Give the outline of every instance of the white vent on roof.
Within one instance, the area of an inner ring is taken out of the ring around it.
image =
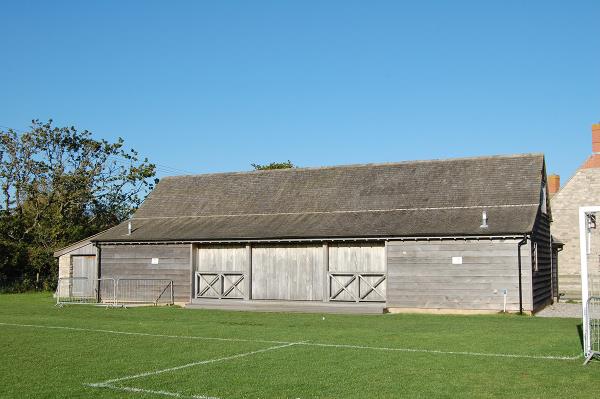
[[[127,235],[131,235],[132,229],[132,224],[130,219],[128,222],[128,231]]]
[[[484,210],[482,213],[482,225],[481,223],[480,228],[488,228],[488,224],[487,223],[488,219],[487,216],[487,212]]]

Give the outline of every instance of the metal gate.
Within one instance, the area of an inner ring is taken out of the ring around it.
[[[174,302],[173,280],[161,279],[135,278],[120,278],[116,280],[116,305],[122,305],[133,304],[172,305]]]
[[[102,278],[98,279],[83,277],[70,277],[68,278],[59,278],[55,295],[56,297],[56,306],[62,306],[68,304],[103,304],[110,306],[115,305],[115,280],[111,278]]]
[[[174,293],[173,280],[159,279],[115,278],[105,278],[95,279],[84,277],[72,277],[68,278],[59,278],[55,294],[57,307],[69,304],[97,304],[109,306],[140,305],[146,304],[155,305],[174,305]]]

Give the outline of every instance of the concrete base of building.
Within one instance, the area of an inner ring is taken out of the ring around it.
[[[210,309],[244,311],[275,312],[317,313],[348,314],[384,314],[385,303],[324,302],[316,301],[294,301],[272,300],[249,300],[227,299],[193,299],[191,303],[185,306],[186,309]]]
[[[386,313],[402,313],[425,314],[434,314],[457,315],[466,315],[489,314],[495,314],[504,313],[500,310],[474,309],[460,309],[438,308],[422,309],[424,308],[405,308],[391,307],[386,309]],[[524,311],[523,314],[531,315],[533,313],[530,311]],[[520,313],[517,311],[509,310],[505,313]]]

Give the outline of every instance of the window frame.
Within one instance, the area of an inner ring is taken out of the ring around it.
[[[538,250],[538,247],[537,242],[533,241],[532,242],[531,250],[532,256],[531,260],[532,262],[532,271],[535,272],[539,272]]]

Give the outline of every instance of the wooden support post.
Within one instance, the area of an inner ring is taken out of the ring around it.
[[[96,248],[96,281],[95,285],[98,287],[97,292],[97,302],[100,303],[102,299],[101,296],[101,292],[100,279],[102,275],[101,264],[101,249],[100,245],[94,244]],[[72,257],[71,259],[71,276],[72,274]]]
[[[323,243],[323,298],[323,302],[329,302],[329,248],[328,243]]]
[[[244,300],[252,300],[252,248],[251,244],[247,244],[246,247],[247,263],[246,267],[245,280],[245,291]]]
[[[387,308],[387,298],[389,290],[388,289],[388,281],[389,283],[388,274],[388,263],[389,265],[388,256],[388,250],[389,252],[388,245],[389,241],[386,240],[384,243],[384,272],[385,282],[384,280],[385,288],[385,298],[382,298],[386,301],[385,302]]]
[[[189,302],[191,303],[195,296],[195,289],[196,291],[195,282],[195,257],[196,253],[195,248],[193,243],[190,243],[190,252],[189,257],[190,257],[189,261],[190,265],[190,279]]]

